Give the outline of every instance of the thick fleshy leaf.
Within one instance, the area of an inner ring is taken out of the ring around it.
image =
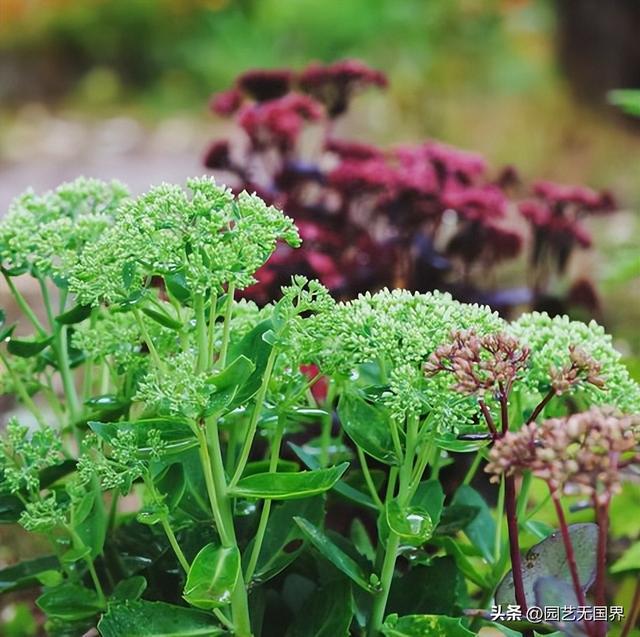
[[[254,581],[263,582],[278,574],[297,558],[304,548],[304,534],[298,525],[293,522],[295,517],[305,518],[315,525],[321,524],[324,516],[324,501],[322,496],[318,495],[311,498],[286,501],[273,507],[270,514],[262,546],[253,577]],[[250,555],[251,544],[245,552],[246,556]]]
[[[558,579],[554,577],[541,577],[534,583],[534,589],[536,604],[539,608],[558,607],[569,607],[577,610],[580,604],[572,584],[566,581]],[[587,634],[584,628],[583,622],[567,622],[560,621],[556,622],[550,622],[554,627],[559,629],[565,637],[583,637]]]
[[[183,594],[184,599],[193,606],[203,609],[208,610],[224,606],[229,603],[241,570],[241,561],[240,554],[237,548],[229,548],[208,544],[195,557],[188,574]]]
[[[177,454],[198,445],[197,439],[187,420],[177,417],[166,416],[135,421],[113,422],[103,422],[91,421],[87,424],[100,438],[109,443],[116,439],[119,431],[135,433],[138,449],[141,457],[148,457],[151,449],[148,443],[149,432],[155,429],[159,433],[161,440],[165,443],[164,454]]]
[[[474,633],[463,626],[461,618],[456,618],[439,615],[410,615],[402,617],[392,616],[387,618],[382,628],[382,632],[385,637],[474,637]]]
[[[432,520],[427,510],[421,507],[414,506],[404,507],[400,505],[398,501],[395,499],[388,502],[386,506],[386,520],[390,529],[398,535],[403,543],[407,543],[414,546],[419,546],[427,541],[432,535],[434,527]]]
[[[0,493],[0,524],[12,524],[17,522],[21,513],[24,509],[24,506],[21,500],[15,495],[7,493]]]
[[[333,488],[334,491],[349,500],[361,506],[377,512],[378,508],[369,495],[362,492],[343,481],[338,481]],[[289,442],[289,446],[296,455],[308,468],[314,470],[320,468],[320,464],[317,458],[309,453],[304,448]]]
[[[243,355],[240,355],[223,370],[207,379],[207,383],[211,389],[211,393],[206,411],[207,415],[229,411],[242,404],[242,400],[238,400],[238,396],[244,399],[242,388],[255,371],[255,365],[250,359]]]
[[[56,556],[45,556],[13,565],[0,570],[0,593],[9,592],[37,585],[40,582],[39,577],[41,574],[57,568],[59,565]]]
[[[107,527],[108,521],[104,505],[102,493],[100,486],[96,480],[92,486],[91,491],[85,496],[81,502],[83,509],[77,513],[75,524],[76,533],[85,546],[89,547],[91,556],[95,559],[102,551],[106,537]]]
[[[272,329],[272,324],[270,320],[265,320],[257,325],[239,341],[230,343],[228,355],[228,360],[234,361],[242,355],[254,364],[254,370],[235,396],[237,403],[242,404],[248,401],[259,389],[271,350],[272,346],[264,340],[263,336]]]
[[[46,590],[36,601],[37,606],[49,617],[70,621],[79,620],[94,616],[103,609],[95,591],[76,584],[65,583],[54,588]]]
[[[114,601],[119,601],[124,602],[136,600],[140,598],[147,587],[147,580],[142,576],[134,576],[118,582],[111,595],[111,599]]]
[[[52,337],[47,337],[47,338],[36,340],[28,340],[11,338],[7,344],[7,350],[14,355],[23,358],[29,358],[35,356],[44,350],[52,341]]]
[[[287,633],[287,637],[345,637],[349,634],[349,630],[353,616],[351,596],[351,586],[348,580],[341,579],[330,582],[309,596],[298,613],[292,625]]]
[[[179,331],[183,328],[183,324],[179,321],[165,313],[153,309],[148,307],[145,307],[141,309],[144,314],[162,326],[175,331]]]
[[[469,453],[474,452],[490,444],[490,439],[470,440],[459,439],[453,434],[446,434],[436,437],[435,443],[439,448],[447,451],[459,453]]]
[[[361,588],[369,592],[375,592],[377,589],[370,576],[365,573],[358,563],[333,542],[322,530],[303,518],[295,517],[295,522],[301,529],[306,537],[323,556]]]
[[[358,394],[349,391],[341,396],[338,405],[337,412],[344,430],[354,442],[364,451],[381,462],[390,465],[395,465],[398,461],[394,448],[388,418],[382,409],[367,402]]]
[[[401,575],[393,579],[387,607],[388,613],[396,613],[400,616],[419,613],[423,614],[459,614],[464,608],[468,608],[470,603],[466,591],[466,582],[463,574],[456,566],[455,560],[450,556],[433,558],[428,565],[417,565]]]
[[[170,274],[166,274],[163,276],[167,289],[171,295],[181,303],[184,304],[191,298],[191,292],[187,283],[186,278],[183,272],[178,271]]]
[[[552,577],[571,584],[571,576],[567,562],[565,548],[561,535],[558,531],[531,548],[527,553],[522,561],[522,576],[527,602],[531,605],[535,603],[534,586],[537,580],[543,577]],[[574,551],[580,581],[585,591],[589,589],[595,578],[598,530],[598,526],[592,522],[569,525],[569,532]],[[496,592],[495,599],[497,604],[507,605],[515,603],[515,595],[512,572],[509,572],[501,582]]]
[[[216,637],[226,633],[220,628],[212,614],[196,610],[160,602],[136,601],[123,603],[110,604],[107,612],[97,626],[102,637]]]
[[[467,485],[462,485],[457,490],[452,500],[452,504],[477,507],[478,511],[477,516],[469,523],[464,527],[464,531],[473,544],[480,552],[484,559],[491,563],[494,559],[494,549],[496,529],[496,525],[490,510],[487,504],[480,494],[471,487]]]
[[[432,479],[420,483],[412,500],[411,504],[421,508],[427,511],[431,519],[434,528],[439,524],[442,513],[445,496],[442,486],[439,480]]]
[[[63,325],[69,325],[76,324],[81,322],[90,316],[92,309],[91,305],[77,305],[54,318],[56,322]]]
[[[233,496],[250,498],[285,500],[310,497],[324,492],[332,488],[344,473],[349,464],[345,462],[334,467],[323,469],[293,473],[267,473],[255,474],[241,479],[238,483],[230,492]]]
[[[625,552],[615,563],[610,569],[610,573],[618,573],[630,571],[640,571],[640,542],[636,542],[629,547]]]

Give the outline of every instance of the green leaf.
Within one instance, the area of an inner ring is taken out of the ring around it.
[[[536,604],[541,608],[552,607],[565,607],[578,608],[580,604],[575,592],[573,585],[566,581],[558,579],[554,577],[541,577],[534,583],[534,588]],[[561,634],[567,637],[585,637],[587,634],[584,628],[584,622],[560,622],[550,622],[553,626],[561,630]]]
[[[464,530],[478,515],[480,509],[474,506],[458,504],[452,504],[444,509],[439,523],[434,532],[439,535],[454,535],[460,531]]]
[[[48,337],[40,340],[25,340],[12,338],[8,341],[7,346],[9,353],[22,358],[29,358],[35,356],[44,350],[52,341],[52,337]]]
[[[62,563],[66,565],[70,565],[74,563],[84,559],[90,556],[91,552],[91,548],[88,546],[83,546],[81,547],[73,548],[65,552],[60,558]]]
[[[273,347],[264,341],[263,335],[271,329],[272,325],[271,321],[267,319],[257,325],[238,342],[231,342],[228,354],[228,360],[234,361],[241,356],[250,360],[254,365],[254,370],[235,397],[237,404],[242,404],[247,402],[258,390],[261,384],[268,359]]]
[[[388,417],[382,409],[367,402],[358,394],[352,391],[342,394],[338,403],[337,412],[343,428],[349,437],[364,451],[381,462],[390,465],[398,464],[393,444]]]
[[[412,500],[412,504],[427,511],[435,528],[438,525],[442,514],[445,495],[441,484],[439,480],[431,479],[433,480],[424,481],[420,483]]]
[[[207,383],[212,389],[205,415],[209,415],[226,411],[230,411],[241,404],[244,399],[241,390],[254,373],[256,366],[250,359],[243,355],[240,355],[223,370],[207,379]],[[238,400],[239,395],[242,400]]]
[[[341,579],[336,581],[331,581],[308,597],[296,617],[288,632],[286,637],[347,637],[353,616],[351,593],[351,587],[348,580]]]
[[[92,309],[91,305],[77,305],[69,310],[55,317],[55,321],[59,324],[64,325],[69,325],[76,324],[81,322],[90,316]]]
[[[216,637],[225,634],[211,614],[161,602],[135,601],[115,604],[110,604],[107,612],[99,622],[98,628],[102,637]]]
[[[78,536],[86,546],[90,547],[92,559],[95,559],[102,551],[105,541],[108,521],[104,506],[102,494],[98,481],[95,479],[92,485],[92,490],[83,503],[85,509],[75,522],[75,530]]]
[[[184,466],[179,462],[175,462],[169,466],[167,470],[163,472],[161,476],[154,477],[154,481],[157,489],[165,498],[163,504],[167,506],[168,511],[173,511],[180,503],[185,493],[187,485]]]
[[[24,508],[23,502],[16,496],[8,493],[6,494],[0,494],[0,524],[12,524],[17,522]]]
[[[366,575],[358,563],[349,556],[330,539],[325,534],[324,532],[307,520],[299,517],[293,518],[306,537],[324,557],[359,586],[369,592],[376,592],[377,588],[373,585],[371,577]]]
[[[310,498],[286,501],[272,508],[253,577],[255,581],[263,582],[273,577],[282,571],[297,558],[304,548],[304,534],[298,525],[294,523],[294,518],[299,517],[307,519],[312,523],[318,525],[322,522],[324,515],[324,501],[323,496],[319,495]],[[251,544],[245,552],[247,558],[250,554]]]
[[[163,277],[169,293],[183,305],[188,302],[191,296],[191,292],[188,286],[184,273],[180,271],[177,271],[170,274],[165,274]]]
[[[435,557],[428,565],[416,565],[401,575],[393,579],[387,607],[387,612],[401,615],[418,614],[459,614],[469,603],[466,593],[466,582],[463,574],[456,566],[454,558],[450,556]]]
[[[165,455],[180,453],[197,445],[198,441],[188,421],[184,418],[165,416],[167,417],[152,418],[135,421],[129,421],[110,423],[91,421],[87,424],[96,434],[106,442],[110,443],[117,438],[118,431],[131,431],[136,435],[138,451],[141,457],[149,457],[151,450],[148,444],[148,435],[151,430],[158,430],[161,439],[166,445],[164,449]]]
[[[452,500],[452,504],[476,507],[478,510],[478,514],[470,523],[465,526],[464,531],[468,538],[480,552],[484,559],[490,563],[494,561],[494,548],[496,529],[496,525],[490,510],[485,501],[480,494],[471,487],[467,485],[462,485],[456,492]]]
[[[0,330],[0,343],[3,342],[11,336],[17,325],[16,323],[7,326],[3,326]]]
[[[461,453],[468,453],[475,452],[484,447],[488,446],[491,442],[490,439],[484,440],[459,440],[455,434],[449,433],[436,437],[435,441],[437,446],[441,449],[452,452]]]
[[[640,570],[640,542],[636,542],[629,547],[625,552],[615,563],[610,569],[611,573],[615,574],[628,571],[635,571]]]
[[[334,485],[333,490],[349,500],[364,507],[377,512],[378,508],[370,496],[354,488],[350,485],[343,481],[339,481]],[[320,468],[320,464],[317,458],[305,451],[304,448],[290,442],[289,446],[296,455],[308,468],[314,470]]]
[[[432,535],[434,526],[431,518],[427,510],[421,507],[412,506],[406,507],[402,507],[396,498],[387,502],[386,507],[386,518],[389,528],[393,531],[400,537],[402,542],[415,546],[419,546],[425,543]]]
[[[387,618],[382,628],[382,632],[385,637],[474,637],[474,633],[463,626],[461,618],[455,618],[438,615],[410,615],[398,618],[395,614]]]
[[[144,306],[141,311],[147,316],[162,326],[175,331],[180,331],[183,327],[182,323],[167,314]]]
[[[103,610],[103,606],[94,591],[79,585],[66,582],[61,585],[46,591],[36,600],[37,606],[49,617],[70,621],[81,620],[95,615]]]
[[[184,599],[191,605],[202,609],[209,610],[230,604],[231,596],[241,571],[241,560],[239,551],[236,547],[229,548],[208,544],[195,557],[188,574],[183,594]]]
[[[139,599],[147,587],[147,581],[143,576],[137,575],[118,582],[111,595],[111,599],[114,601],[119,601],[123,602],[132,601]]]
[[[306,471],[294,473],[267,473],[255,474],[241,479],[234,488],[230,489],[230,493],[237,497],[286,500],[298,498],[305,498],[322,493],[332,488],[344,473],[350,464],[346,462],[334,467],[312,471]]]
[[[32,560],[21,562],[15,565],[0,569],[0,594],[38,585],[40,575],[59,566],[56,556],[44,556]]]
[[[522,561],[522,576],[526,598],[528,604],[535,604],[534,584],[542,577],[553,577],[561,581],[572,583],[571,576],[567,562],[565,548],[561,535],[558,531],[531,548],[527,553]],[[589,589],[595,578],[598,531],[598,525],[591,523],[581,523],[569,525],[569,532],[574,551],[580,581],[585,591]],[[495,598],[496,604],[506,605],[515,603],[515,594],[511,570],[501,582],[496,592]]]

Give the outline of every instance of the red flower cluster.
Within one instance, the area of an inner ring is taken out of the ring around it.
[[[244,139],[212,142],[203,159],[208,168],[225,173],[224,179],[236,190],[252,190],[296,219],[305,243],[299,251],[282,246],[258,275],[260,282],[246,293],[261,302],[274,298],[295,271],[320,280],[338,296],[349,297],[366,290],[400,286],[421,291],[446,288],[463,300],[486,302],[504,310],[522,302],[533,304],[544,289],[537,287],[485,292],[473,280],[487,281],[488,270],[500,262],[518,258],[526,239],[512,224],[511,188],[520,182],[516,171],[510,165],[492,177],[483,156],[433,141],[386,150],[364,142],[333,138],[333,120],[347,110],[353,96],[369,87],[386,87],[386,76],[357,60],[346,60],[327,65],[313,64],[298,73],[285,69],[248,71],[239,77],[232,88],[212,98],[211,107],[217,114],[233,118]],[[585,246],[591,241],[579,220],[586,214],[614,209],[612,196],[587,189],[540,182],[534,185],[535,198],[519,205],[532,230],[533,262],[537,265],[548,252],[563,266],[574,245]],[[305,129],[313,122],[323,137],[310,158]]]
[[[586,187],[564,185],[546,181],[539,181],[533,184],[534,199],[521,202],[519,208],[522,215],[530,223],[533,234],[532,260],[535,266],[548,257],[555,262],[555,266],[561,273],[565,268],[574,247],[589,248],[592,243],[592,237],[581,221],[590,214],[613,212],[616,206],[613,196],[607,191],[597,192]]]

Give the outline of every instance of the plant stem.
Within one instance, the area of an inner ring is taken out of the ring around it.
[[[258,420],[261,413],[277,355],[277,350],[272,348],[266,365],[261,385],[257,394],[254,407],[244,443],[235,472],[229,484],[229,488],[233,488],[241,478],[251,451],[257,428]]]
[[[575,555],[569,532],[568,526],[564,512],[557,490],[549,484],[549,488],[559,524],[568,564],[576,597],[580,606],[586,606],[586,598],[580,582]]]
[[[190,569],[190,565],[184,554],[170,525],[167,519],[163,518],[161,522],[164,531],[175,554],[185,573],[188,573]]]
[[[205,314],[205,299],[203,293],[195,298],[194,308],[196,319],[196,332],[197,352],[196,373],[202,373],[206,371],[210,362],[208,359],[208,341],[207,324]]]
[[[29,394],[27,389],[20,378],[11,368],[8,360],[4,354],[0,350],[0,357],[10,376],[15,387],[16,392],[25,406],[33,415],[41,428],[47,428],[46,422],[42,413]]]
[[[608,494],[602,502],[598,502],[598,493],[594,497],[594,503],[596,514],[596,519],[598,526],[598,532],[596,580],[594,586],[594,597],[596,605],[606,605],[606,593],[605,589],[607,564],[606,563],[607,541],[609,522],[608,510],[610,500]]]
[[[248,584],[253,576],[260,554],[264,539],[271,508],[272,500],[268,499],[264,502],[251,554],[245,575],[245,580]],[[277,426],[271,446],[269,466],[269,472],[272,473],[276,472],[284,431],[285,417],[281,415],[278,419]]]
[[[551,389],[545,396],[541,402],[539,403],[530,416],[526,424],[529,424],[535,421],[536,419],[548,403],[555,395],[555,390]]]
[[[336,388],[335,385],[335,381],[331,380],[329,382],[325,404],[325,408],[328,414],[322,418],[321,424],[320,453],[320,461],[321,467],[326,467],[329,463],[329,449],[331,442],[331,435],[333,419],[333,406]]]
[[[38,333],[42,336],[46,336],[47,332],[20,291],[16,287],[11,278],[3,270],[3,274],[11,293],[20,309],[30,321]]]
[[[233,303],[235,290],[235,286],[233,283],[229,283],[227,289],[226,302],[221,350],[219,359],[220,365],[223,369],[226,364],[226,360],[230,338],[231,316],[233,308]]]
[[[478,451],[475,456],[463,480],[463,485],[469,485],[474,478],[479,468],[483,458],[480,452]]]
[[[375,487],[364,453],[360,447],[356,445],[356,449],[364,478],[370,493],[373,500],[380,510],[384,510],[384,504],[380,498]]]
[[[635,590],[630,610],[625,621],[620,637],[627,637],[631,634],[631,630],[636,626],[638,618],[640,615],[640,577],[636,583]]]
[[[389,535],[386,544],[380,579],[381,590],[374,599],[371,617],[368,630],[368,637],[377,637],[380,633],[386,611],[386,607],[391,588],[400,542],[400,536],[389,528]],[[415,450],[418,437],[419,418],[412,416],[407,420],[406,447],[402,465],[399,472],[400,484],[397,499],[401,507],[407,506],[410,496]],[[391,499],[393,491],[390,480],[387,490],[386,503]]]
[[[156,367],[160,372],[164,371],[164,365],[146,328],[141,312],[136,307],[133,311],[136,321],[137,322],[143,339],[149,351],[149,353]]]
[[[516,603],[520,606],[520,610],[523,615],[527,612],[527,602],[524,589],[521,558],[518,533],[518,529],[515,480],[514,476],[505,476],[505,507],[509,539],[509,545],[515,593]]]

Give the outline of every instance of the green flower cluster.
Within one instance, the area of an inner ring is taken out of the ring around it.
[[[45,275],[65,279],[74,267],[85,248],[103,234],[110,225],[116,210],[126,199],[129,191],[119,182],[106,183],[98,180],[81,178],[73,182],[64,184],[53,191],[40,195],[28,191],[14,200],[7,214],[0,224],[0,260],[7,270],[35,269]]]
[[[102,301],[113,302],[126,298],[145,287],[152,276],[180,272],[194,295],[206,294],[211,289],[220,290],[225,283],[241,290],[255,281],[254,274],[266,261],[275,249],[277,240],[282,239],[294,246],[299,244],[300,239],[292,220],[273,207],[267,205],[258,197],[244,192],[235,198],[229,189],[217,186],[211,178],[200,178],[187,181],[187,189],[167,184],[154,188],[147,193],[122,205],[113,224],[82,258],[71,277],[72,289],[82,303],[96,305]]]
[[[577,382],[568,392],[583,397],[587,405],[610,405],[626,413],[636,413],[640,411],[640,386],[631,378],[627,369],[621,361],[621,355],[613,346],[611,336],[606,333],[603,327],[592,320],[589,324],[571,320],[566,316],[549,317],[546,313],[526,313],[508,326],[509,332],[531,349],[527,369],[520,382],[531,392],[543,395],[550,390],[550,375],[552,371],[567,368],[571,365],[571,348],[577,347],[590,357],[600,366],[604,387],[601,388],[585,381]]]

